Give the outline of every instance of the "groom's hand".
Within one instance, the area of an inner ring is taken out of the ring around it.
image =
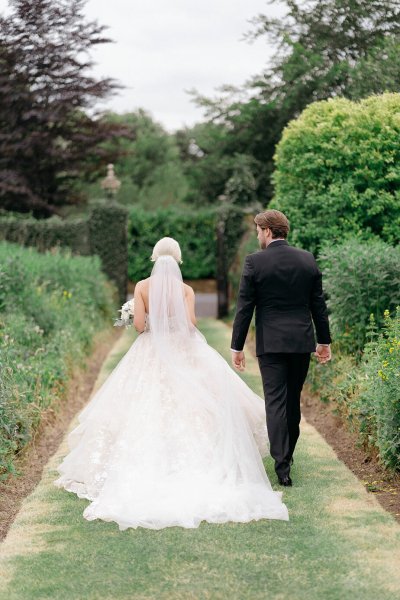
[[[330,345],[324,345],[318,344],[316,348],[315,355],[319,363],[323,364],[331,360],[331,349]]]
[[[232,364],[236,370],[243,371],[245,368],[245,356],[243,351],[237,352],[232,351],[231,353],[232,357]]]

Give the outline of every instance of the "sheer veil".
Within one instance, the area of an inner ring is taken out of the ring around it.
[[[185,288],[177,259],[167,253],[168,243],[152,254],[156,259],[149,279],[149,301],[147,325],[79,415],[79,424],[68,436],[70,451],[58,468],[60,475],[55,484],[91,501],[82,514],[88,520],[100,519],[117,522],[121,530],[131,526],[158,529],[170,526],[197,527],[202,520],[218,523],[230,521],[243,522],[263,518],[288,519],[287,507],[282,503],[282,492],[273,492],[260,455],[267,456],[268,448],[264,401],[253,392],[231,368],[218,352],[208,345],[203,335],[192,323],[185,299]]]
[[[190,336],[190,334],[195,328],[191,322],[185,298],[184,289],[181,271],[175,259],[169,255],[161,255],[156,260],[150,276],[149,293],[149,319],[150,331],[157,345],[165,347],[171,341],[171,337],[180,334],[184,336]]]

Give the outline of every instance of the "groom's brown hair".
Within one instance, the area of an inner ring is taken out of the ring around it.
[[[263,229],[270,228],[273,238],[286,238],[290,229],[289,221],[285,215],[281,212],[277,210],[273,209],[269,209],[264,212],[257,214],[253,221]]]

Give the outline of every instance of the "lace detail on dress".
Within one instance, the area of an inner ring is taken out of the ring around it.
[[[169,526],[197,527],[202,520],[219,523],[229,521],[245,522],[259,518],[288,519],[287,507],[282,502],[282,492],[272,490],[260,457],[269,453],[264,401],[252,391],[215,350],[210,347],[197,329],[185,337],[177,332],[169,338],[169,358],[167,363],[157,354],[148,318],[145,331],[137,339],[79,415],[79,424],[68,436],[69,452],[58,468],[60,475],[55,484],[91,501],[84,511],[83,516],[89,520],[98,518],[117,522],[120,529],[139,526],[157,529]]]

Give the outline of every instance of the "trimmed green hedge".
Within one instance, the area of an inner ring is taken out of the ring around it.
[[[172,207],[150,212],[140,208],[133,208],[129,214],[128,237],[128,275],[130,280],[137,281],[149,276],[152,266],[150,259],[154,245],[162,237],[172,237],[178,241],[181,247],[183,262],[181,266],[183,277],[190,279],[195,279],[211,277],[215,276],[215,213],[211,210],[204,210],[199,212],[178,210]]]
[[[336,242],[350,234],[369,239],[374,235],[390,243],[398,243],[400,234],[400,94],[387,93],[356,102],[341,98],[314,103],[304,110],[300,117],[287,125],[275,154],[276,170],[274,176],[275,196],[270,206],[283,211],[291,222],[291,241],[316,253],[324,241]]]
[[[121,304],[125,302],[126,298],[128,278],[128,209],[115,202],[108,201],[106,205],[102,202],[92,203],[92,209],[88,221],[88,227],[90,243],[90,254],[94,254],[100,257],[103,272],[115,283],[119,292],[119,300]]]
[[[210,208],[201,210],[197,210],[169,207],[150,212],[140,208],[135,208],[130,211],[128,233],[129,279],[136,281],[146,278],[150,275],[152,265],[150,258],[155,243],[162,237],[172,237],[178,241],[181,247],[183,262],[181,266],[183,278],[190,279],[212,278],[216,276],[217,245],[216,228],[220,209]],[[226,210],[227,217],[224,237],[225,241],[225,250],[228,266],[232,263],[243,233],[243,213],[239,208],[228,206]]]
[[[110,283],[102,271],[99,256],[85,257],[73,256],[69,249],[56,249],[42,253],[37,252],[34,248],[25,248],[15,244],[2,241],[0,245],[0,478],[14,471],[14,455],[30,441],[33,432],[40,422],[43,411],[51,405],[53,409],[61,399],[73,365],[84,363],[84,356],[90,352],[94,335],[107,325],[111,327],[119,305],[117,289]]]
[[[333,246],[325,245],[322,250],[320,261],[324,277],[324,288],[327,293],[333,337],[333,361],[324,366],[312,361],[308,381],[324,402],[329,402],[349,428],[357,433],[361,444],[366,448],[377,450],[382,463],[390,470],[400,469],[400,307],[400,246],[394,247],[379,240],[364,242],[354,239]]]
[[[373,314],[378,327],[383,326],[385,309],[393,311],[400,302],[400,246],[393,247],[380,240],[365,242],[354,239],[335,245],[326,244],[321,251],[320,262],[324,277],[324,288],[326,292],[333,337],[339,350],[349,353],[361,352],[366,342],[370,316]]]
[[[119,291],[119,299],[121,303],[125,302],[127,285],[127,222],[128,212],[126,208],[114,202],[92,201],[88,217],[69,219],[65,219],[55,216],[48,219],[38,220],[31,217],[22,217],[15,214],[8,216],[3,210],[0,214],[0,239],[5,240],[27,246],[33,246],[41,251],[56,247],[70,247],[74,254],[84,255],[90,255],[94,254],[100,257],[103,270],[117,286]]]

